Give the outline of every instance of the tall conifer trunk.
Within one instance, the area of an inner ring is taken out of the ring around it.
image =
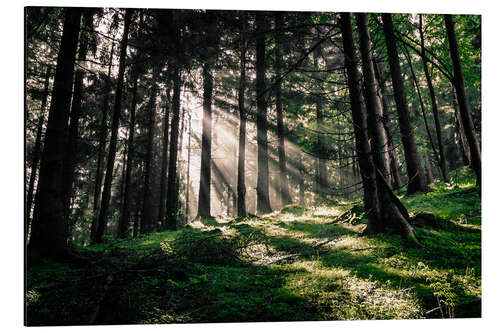
[[[286,161],[284,124],[283,121],[283,111],[281,85],[281,69],[282,65],[281,46],[281,30],[283,27],[283,14],[278,11],[275,15],[276,43],[275,50],[275,62],[276,80],[277,80],[275,89],[276,91],[276,101],[277,123],[278,149],[280,180],[280,196],[282,206],[289,204],[291,201],[288,182]]]
[[[28,250],[28,261],[35,261],[47,257],[57,258],[64,257],[67,253],[68,248],[66,228],[66,222],[64,218],[64,202],[62,177],[63,165],[71,97],[71,91],[82,9],[78,8],[66,8],[62,36],[59,49],[50,110],[48,119],[40,170],[39,182],[35,200],[35,209],[32,224],[32,228]]]
[[[468,100],[465,89],[465,85],[461,62],[459,54],[457,38],[456,36],[453,19],[451,15],[444,15],[451,57],[452,58],[454,73],[453,82],[456,91],[459,107],[462,123],[469,147],[472,167],[476,175],[476,183],[479,187],[481,184],[481,154],[479,142],[477,138],[472,119]]]
[[[256,41],[256,84],[257,106],[257,139],[258,151],[257,190],[257,212],[263,214],[271,212],[271,208],[269,194],[269,169],[268,164],[267,117],[267,110],[265,72],[266,63],[265,60],[265,35],[266,27],[264,14],[257,12],[256,17],[257,32]]]
[[[93,243],[100,243],[102,242],[107,223],[109,206],[111,194],[111,186],[112,182],[114,165],[116,154],[118,131],[121,109],[121,104],[125,67],[129,28],[132,14],[132,9],[127,9],[125,13],[123,36],[121,41],[120,58],[117,87],[116,88],[114,107],[111,128],[111,136],[108,155],[104,185],[97,228],[94,237],[91,241]]]
[[[38,122],[34,149],[33,150],[33,156],[31,166],[31,171],[27,195],[26,198],[26,215],[27,235],[30,231],[30,219],[33,201],[34,185],[38,169],[38,165],[40,158],[40,152],[42,144],[42,137],[43,125],[45,116],[45,112],[49,90],[50,71],[50,67],[47,67],[41,105]]]
[[[391,72],[394,94],[398,115],[399,125],[401,133],[408,175],[409,181],[407,191],[408,195],[417,192],[422,192],[427,190],[425,175],[420,157],[418,153],[413,130],[411,126],[409,113],[399,60],[391,14],[382,14],[383,26]]]
[[[247,45],[246,32],[247,20],[246,11],[241,11],[240,23],[241,27],[240,36],[240,78],[238,92],[238,106],[240,123],[239,126],[238,161],[237,190],[237,215],[244,218],[247,214],[246,209],[246,203],[245,166],[246,144],[246,121],[247,117],[245,107],[246,70],[246,59]]]

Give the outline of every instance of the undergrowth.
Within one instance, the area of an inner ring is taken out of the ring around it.
[[[398,193],[411,215],[430,214],[439,222],[434,226],[416,226],[417,234],[424,247],[412,247],[398,235],[359,236],[365,226],[362,212],[358,206],[353,210],[355,218],[339,218],[354,205],[306,207],[294,204],[264,217],[251,217],[222,223],[200,220],[182,230],[157,233],[132,239],[113,241],[80,249],[81,255],[89,259],[87,263],[64,263],[46,262],[27,271],[27,321],[29,325],[161,323],[212,322],[381,319],[480,317],[481,283],[481,210],[480,197],[468,175],[461,171],[451,184],[435,183],[428,193],[405,196],[403,191]]]

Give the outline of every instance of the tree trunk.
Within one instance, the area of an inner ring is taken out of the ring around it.
[[[203,217],[211,217],[211,158],[212,132],[212,105],[213,83],[213,68],[215,63],[217,42],[216,39],[216,21],[212,11],[206,11],[206,18],[208,26],[206,36],[207,49],[205,61],[203,67],[203,113],[202,136],[201,159],[199,196],[198,205],[198,216]]]
[[[373,65],[371,36],[368,27],[368,18],[366,14],[357,14],[356,18],[360,39],[360,47],[362,59],[362,65],[364,80],[364,94],[367,112],[368,130],[372,138],[371,143],[371,148],[374,158],[374,162],[376,166],[382,173],[385,179],[390,183],[390,162],[387,135],[383,123],[383,113],[381,101],[378,93],[378,89]]]
[[[427,190],[425,179],[425,174],[423,170],[422,163],[418,153],[413,131],[410,122],[409,113],[399,61],[391,14],[382,14],[384,35],[385,35],[387,49],[396,104],[400,129],[402,138],[409,181],[407,191],[408,195],[417,192],[422,192]]]
[[[424,123],[430,146],[431,146],[433,152],[436,159],[438,162],[440,158],[435,146],[433,137],[429,127],[425,111],[425,108],[420,90],[420,87],[415,73],[413,69],[413,64],[409,53],[405,45],[403,52],[408,62],[409,67],[413,81],[417,94]],[[412,107],[417,118],[418,114],[416,104],[413,104]]]
[[[125,173],[124,193],[123,196],[124,199],[120,216],[119,225],[119,238],[125,238],[129,236],[130,222],[131,199],[132,194],[131,183],[131,179],[133,164],[135,156],[135,147],[134,143],[135,137],[136,113],[138,77],[138,71],[137,67],[132,75],[132,98],[130,108],[130,112],[129,129],[127,145],[127,159]]]
[[[469,150],[464,131],[460,114],[457,98],[455,91],[453,93],[453,99],[454,111],[456,122],[456,131],[458,132],[460,147],[461,145],[461,149],[463,160],[465,165],[469,166],[471,165],[470,150]]]
[[[469,102],[466,95],[464,77],[463,75],[461,61],[459,55],[458,44],[453,21],[452,16],[448,14],[449,15],[444,15],[450,50],[454,71],[453,83],[456,91],[463,128],[469,145],[472,167],[476,175],[476,184],[481,187],[481,155],[480,146],[475,131],[471,115]]]
[[[267,110],[265,74],[265,32],[267,28],[265,23],[266,19],[263,13],[256,13],[257,34],[256,39],[256,84],[257,106],[257,135],[258,153],[257,198],[257,212],[261,214],[265,214],[272,211],[269,196],[269,171],[268,164],[267,117]]]
[[[67,8],[65,14],[63,32],[59,49],[51,103],[45,137],[44,147],[42,156],[38,186],[35,201],[35,209],[32,224],[32,230],[28,247],[28,259],[35,261],[45,257],[60,258],[66,256],[68,247],[64,216],[64,201],[62,183],[62,173],[71,96],[71,91],[82,8]]]
[[[326,159],[326,155],[325,138],[323,132],[325,132],[324,122],[323,105],[323,98],[321,94],[323,90],[319,91],[315,99],[316,108],[317,136],[317,141],[316,143],[318,156],[316,161],[317,165],[316,172],[316,193],[320,199],[324,199],[328,188],[327,179]],[[313,55],[314,66],[317,70],[319,68],[318,61],[322,52],[319,46],[314,50]],[[318,75],[318,79],[322,79],[324,78]]]
[[[176,218],[177,214],[176,208],[177,206],[177,197],[178,193],[177,186],[177,165],[178,143],[180,114],[180,100],[181,76],[178,64],[174,64],[173,77],[174,84],[173,85],[173,96],[172,107],[173,117],[171,126],[168,169],[167,188],[166,218],[165,225],[165,229],[175,230],[177,226]]]
[[[374,72],[378,82],[379,92],[380,98],[382,102],[383,119],[382,120],[383,124],[387,137],[387,144],[389,152],[390,159],[391,181],[391,189],[398,189],[402,187],[402,183],[399,168],[398,162],[399,160],[397,152],[395,148],[394,143],[392,136],[392,126],[389,111],[389,103],[387,99],[385,85],[385,79],[381,75],[378,68],[377,62],[373,59]]]
[[[378,197],[378,189],[376,181],[375,165],[371,154],[367,129],[367,123],[366,116],[363,112],[362,107],[361,91],[360,84],[361,78],[357,68],[351,22],[351,15],[348,13],[341,13],[341,20],[340,18],[345,61],[345,65],[347,72],[347,78],[355,138],[356,153],[361,171],[361,175],[364,189],[364,204],[368,219],[367,228],[371,230],[377,230],[380,215]]]
[[[280,11],[275,14],[275,20],[276,40],[275,53],[276,61],[275,59],[276,82],[276,102],[277,122],[278,152],[280,176],[280,193],[281,205],[283,206],[291,203],[287,173],[285,146],[285,138],[283,118],[283,111],[281,87],[281,71],[282,63],[280,46],[281,42],[281,34],[280,29],[282,29],[283,23],[283,15]]]
[[[160,178],[160,194],[158,216],[158,220],[163,228],[165,224],[165,214],[166,192],[166,181],[168,162],[168,149],[169,137],[168,139],[169,131],[169,107],[170,93],[170,89],[168,89],[165,103],[163,125],[163,139],[162,158]]]
[[[28,190],[26,200],[26,216],[27,236],[30,232],[30,219],[33,201],[34,185],[38,168],[38,164],[40,159],[41,142],[46,105],[49,91],[50,67],[47,68],[45,79],[44,88],[41,104],[41,106],[37,128],[34,150],[33,151],[33,157],[31,165],[31,171]]]
[[[141,227],[140,229],[141,234],[146,234],[150,233],[155,229],[156,221],[154,221],[153,211],[152,192],[151,180],[153,171],[153,140],[155,132],[156,96],[157,98],[157,82],[159,74],[159,68],[153,68],[153,73],[151,90],[151,94],[148,105],[148,123],[145,161],[144,176],[144,190],[143,203]]]
[[[115,96],[115,100],[111,128],[111,136],[108,155],[104,185],[97,228],[92,243],[101,243],[106,228],[111,192],[111,187],[116,151],[118,130],[121,110],[121,102],[124,78],[126,56],[126,52],[128,41],[128,34],[133,9],[127,9],[125,13],[124,29],[121,43],[118,79]]]
[[[241,11],[241,16],[240,21],[241,26],[240,57],[240,77],[238,93],[238,102],[239,118],[240,122],[239,127],[238,160],[237,192],[237,202],[238,212],[237,210],[238,217],[243,217],[247,216],[246,207],[246,202],[245,198],[246,194],[245,175],[246,136],[246,121],[247,117],[244,102],[245,98],[246,78],[246,58],[247,44],[246,33],[247,19],[245,11]]]
[[[106,82],[105,92],[101,109],[102,112],[101,117],[100,133],[99,138],[98,153],[98,157],[96,169],[96,176],[93,201],[93,216],[91,228],[91,239],[94,239],[97,230],[100,202],[103,173],[103,164],[106,146],[106,141],[108,133],[107,130],[107,119],[109,111],[109,99],[111,92],[111,74],[114,46],[114,42],[111,47],[110,57]]]
[[[69,219],[70,203],[73,192],[73,185],[76,163],[76,159],[78,140],[78,131],[79,123],[82,113],[82,105],[85,71],[77,65],[75,75],[73,93],[67,142],[65,152],[65,157],[63,163],[63,186],[64,208],[64,214],[66,222],[67,233],[70,234],[69,227]],[[83,17],[85,29],[80,31],[80,36],[78,58],[79,62],[84,62],[88,51],[88,32],[84,30],[92,30],[92,23],[93,13],[85,9]]]
[[[444,150],[444,146],[442,140],[442,132],[435,93],[431,77],[428,70],[427,63],[427,59],[425,56],[424,38],[422,22],[422,16],[420,13],[419,18],[419,27],[421,46],[422,63],[431,99],[435,126],[438,144],[439,154],[439,163],[444,182],[449,182],[449,173]]]
[[[425,164],[427,176],[427,180],[429,184],[433,183],[434,181],[434,176],[432,170],[432,166],[430,160],[428,151],[426,151],[425,154]]]
[[[370,35],[368,27],[368,18],[367,14],[357,14],[356,18],[360,37],[360,49],[361,49],[364,79],[364,90],[369,123],[368,130],[372,144],[372,150],[373,162],[375,170],[376,193],[379,213],[376,223],[370,222],[367,226],[365,233],[377,233],[385,231],[389,227],[401,228],[404,233],[412,240],[416,242],[416,240],[413,229],[409,223],[408,213],[397,197],[393,193],[387,180],[387,176],[389,173],[388,156],[380,147],[385,147],[384,137],[384,130],[380,117],[377,122],[375,119],[382,116],[382,106],[378,97],[371,50],[372,48]],[[349,56],[354,60],[354,52],[351,50],[345,57]],[[359,88],[353,91],[359,95]],[[350,27],[350,21],[348,18],[347,23]],[[357,99],[361,100],[360,95]],[[352,107],[354,110],[354,103]]]

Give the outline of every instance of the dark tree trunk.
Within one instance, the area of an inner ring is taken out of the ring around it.
[[[304,177],[305,173],[304,168],[302,154],[302,153],[299,149],[299,158],[298,156],[299,162],[298,160],[299,166],[299,176],[298,174],[299,180],[299,204],[303,206],[305,205],[305,190],[306,192]]]
[[[211,217],[211,168],[212,122],[212,105],[213,83],[213,68],[215,63],[217,42],[216,39],[216,21],[212,11],[207,11],[206,18],[208,27],[206,35],[207,50],[206,58],[203,67],[203,113],[202,136],[201,158],[200,181],[198,208],[198,216],[203,217]]]
[[[247,117],[244,102],[245,98],[246,78],[246,54],[247,48],[246,31],[247,21],[246,12],[242,10],[240,21],[241,26],[240,57],[240,77],[238,93],[238,106],[240,122],[239,127],[238,160],[237,192],[237,201],[238,211],[237,213],[239,217],[243,217],[247,216],[246,207],[246,202],[245,198],[246,194],[245,175],[246,136],[246,121]]]
[[[395,100],[398,113],[399,126],[401,133],[409,181],[407,191],[408,194],[425,191],[427,190],[426,182],[421,160],[418,153],[412,127],[411,128],[409,113],[399,61],[391,14],[382,14],[383,26],[390,66]]]
[[[328,188],[327,179],[326,157],[325,136],[322,132],[325,132],[324,122],[322,90],[320,90],[315,98],[316,110],[317,132],[317,144],[316,142],[318,156],[316,161],[317,165],[316,172],[316,193],[320,199],[324,199]],[[314,51],[313,55],[314,66],[317,70],[319,66],[318,63],[321,53],[320,47],[317,47]],[[318,79],[322,80],[324,78],[318,75]]]
[[[382,103],[383,118],[382,120],[387,137],[387,144],[389,151],[390,160],[391,180],[391,185],[392,189],[398,189],[402,187],[402,183],[398,163],[399,159],[395,148],[394,143],[392,136],[392,126],[389,111],[389,103],[387,99],[385,85],[385,79],[381,75],[378,68],[377,62],[374,60],[373,62],[375,75],[377,79],[379,88],[379,93]]]
[[[366,14],[357,14],[356,18],[360,41],[360,47],[362,59],[363,78],[364,88],[364,95],[367,112],[368,130],[372,138],[371,143],[371,148],[375,165],[382,173],[385,179],[390,183],[390,162],[387,135],[383,123],[383,113],[381,101],[378,92],[378,88],[375,76],[372,58],[372,46],[370,33],[368,27],[368,18]]]
[[[64,208],[64,213],[68,235],[70,234],[69,225],[69,220],[70,202],[72,197],[74,176],[76,165],[76,159],[78,140],[78,131],[79,123],[82,113],[82,104],[84,84],[83,80],[85,75],[84,70],[77,65],[75,75],[73,93],[67,142],[65,152],[65,156],[63,164],[63,186]],[[88,33],[86,30],[92,30],[92,25],[93,12],[86,10],[83,15],[85,30],[80,31],[80,35],[78,59],[81,63],[85,61],[88,49]]]
[[[269,196],[269,169],[268,165],[267,118],[267,110],[265,72],[266,63],[265,62],[265,32],[267,28],[265,23],[266,19],[262,13],[256,13],[257,32],[256,41],[256,84],[257,106],[257,137],[258,153],[257,198],[257,212],[261,214],[265,214],[272,211]]]
[[[469,145],[472,167],[476,175],[476,184],[481,187],[481,154],[479,142],[476,135],[471,115],[469,102],[466,95],[464,78],[462,70],[461,59],[460,61],[457,38],[454,27],[454,23],[451,15],[444,15],[450,50],[454,71],[453,83],[456,91],[463,128]]]
[[[460,114],[457,98],[455,91],[453,93],[453,99],[454,111],[456,122],[456,130],[458,133],[460,146],[461,148],[462,156],[464,163],[464,164],[469,166],[471,165],[470,150],[469,150],[464,131]]]
[[[422,15],[419,15],[419,30],[420,34],[421,48],[422,62],[432,104],[432,108],[436,132],[439,152],[439,163],[444,182],[449,182],[449,175],[442,137],[442,132],[435,93],[431,77],[428,70],[427,59],[425,55],[424,41],[424,37],[422,23]]]
[[[162,154],[162,158],[160,178],[160,194],[158,216],[158,220],[162,228],[165,224],[165,214],[166,192],[166,184],[168,161],[168,149],[169,137],[168,139],[169,131],[169,107],[170,93],[170,89],[168,89],[165,103],[163,125],[163,131]]]
[[[373,162],[376,169],[376,178],[379,212],[377,223],[370,223],[365,231],[367,233],[376,233],[383,232],[389,227],[401,228],[406,235],[415,242],[416,240],[414,231],[409,222],[407,211],[392,191],[388,182],[387,177],[389,173],[389,162],[388,155],[383,150],[386,146],[384,129],[381,121],[382,111],[382,106],[378,96],[372,58],[372,51],[371,39],[368,27],[368,18],[367,14],[357,14],[356,16],[360,39],[360,46],[362,57],[364,80],[364,92],[369,123],[368,130],[372,145]]]
[[[281,70],[282,64],[280,44],[281,44],[281,34],[280,29],[282,29],[283,23],[283,17],[281,12],[276,12],[275,17],[276,40],[275,53],[276,61],[275,59],[276,83],[276,102],[277,122],[278,152],[280,176],[280,195],[281,203],[283,206],[291,203],[287,173],[285,146],[285,132],[283,120],[283,111],[281,87]]]
[[[153,164],[153,140],[155,132],[156,96],[157,98],[157,81],[159,74],[159,69],[154,67],[153,72],[151,91],[151,95],[148,104],[147,134],[145,163],[144,172],[144,190],[143,203],[141,227],[140,230],[141,234],[146,234],[150,233],[155,229],[156,221],[154,221],[152,196],[153,196],[151,183]]]
[[[349,13],[341,13],[341,20],[340,18],[345,61],[345,65],[347,72],[347,78],[355,138],[356,154],[361,171],[364,193],[364,204],[368,219],[367,229],[376,230],[379,224],[379,200],[378,189],[376,179],[376,172],[370,149],[368,134],[366,129],[367,125],[366,115],[363,113],[360,84],[361,78],[360,74],[357,69],[351,21],[351,17]]]
[[[435,146],[433,137],[428,123],[427,118],[425,111],[425,108],[420,90],[419,83],[413,68],[413,64],[410,55],[405,45],[404,49],[404,53],[407,60],[415,88],[416,89],[420,107],[426,131],[428,137],[429,143],[436,159],[438,162],[440,158]],[[416,117],[418,117],[417,107],[414,103],[411,109],[414,109]]]
[[[430,160],[428,151],[426,151],[425,154],[425,166],[426,170],[427,178],[428,183],[430,184],[434,182],[434,176],[432,170],[432,166]]]
[[[26,217],[27,235],[29,235],[30,231],[30,219],[33,201],[34,187],[36,176],[38,169],[38,165],[40,158],[41,143],[43,127],[45,112],[49,90],[50,71],[50,67],[47,67],[46,75],[45,78],[44,89],[41,103],[41,107],[38,122],[34,149],[33,152],[33,157],[31,165],[31,171],[27,195],[26,200]]]
[[[100,204],[101,191],[103,174],[104,169],[103,165],[106,146],[106,142],[108,133],[107,128],[107,121],[109,110],[109,99],[111,92],[111,74],[114,46],[114,42],[111,47],[110,57],[106,82],[105,92],[101,109],[102,112],[101,117],[100,133],[99,137],[98,154],[94,192],[93,203],[93,216],[91,228],[91,239],[94,239],[97,228]]]
[[[174,84],[173,85],[173,94],[172,107],[173,117],[171,126],[168,169],[167,188],[166,216],[165,227],[166,229],[175,230],[177,226],[176,216],[177,211],[176,210],[178,198],[177,181],[177,163],[178,145],[180,113],[180,93],[181,83],[180,70],[177,64],[174,64],[173,77]]]
[[[125,173],[125,178],[123,200],[119,223],[119,238],[125,238],[129,236],[130,222],[131,207],[132,191],[131,187],[133,163],[135,156],[135,147],[134,143],[135,137],[136,112],[137,98],[138,73],[136,68],[133,73],[132,99],[130,107],[130,118],[129,131],[127,145],[127,159]]]
[[[39,181],[35,201],[35,209],[32,224],[32,230],[28,247],[28,259],[36,261],[44,257],[60,258],[66,256],[68,247],[64,215],[64,204],[62,174],[71,97],[71,91],[82,8],[67,8],[65,12],[65,17],[62,36],[59,50],[51,102],[41,163]]]
[[[111,193],[111,186],[113,175],[113,171],[116,153],[117,139],[121,108],[121,103],[125,68],[126,52],[128,41],[128,34],[132,13],[132,9],[127,9],[125,15],[124,28],[120,52],[120,60],[114,107],[111,128],[111,135],[105,177],[98,223],[95,236],[91,241],[93,243],[101,243],[106,228],[108,215],[109,205]]]

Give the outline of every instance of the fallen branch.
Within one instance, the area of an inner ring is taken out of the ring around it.
[[[110,286],[114,280],[113,275],[114,274],[109,274],[106,279],[106,283],[103,288],[103,291],[97,302],[97,304],[90,318],[89,323],[90,325],[94,324],[97,318],[100,308],[101,305],[109,290]]]

